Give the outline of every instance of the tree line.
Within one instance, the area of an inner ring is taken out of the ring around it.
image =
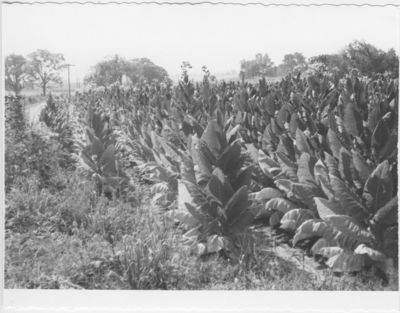
[[[284,76],[288,73],[299,70],[304,72],[310,64],[318,63],[328,70],[337,69],[343,76],[355,68],[363,75],[370,77],[375,73],[388,74],[394,78],[399,77],[399,58],[393,48],[385,52],[364,41],[355,40],[335,54],[327,54],[310,57],[307,61],[305,56],[301,53],[297,52],[285,55],[281,64],[277,67],[267,54],[257,53],[254,60],[242,60],[240,64],[241,72],[245,74],[245,78],[251,78],[267,76],[271,77]],[[46,50],[37,50],[26,57],[19,55],[11,54],[5,58],[5,88],[18,96],[24,88],[36,86],[42,89],[44,96],[49,84],[55,84],[62,85],[61,72],[68,66],[62,53],[51,53]],[[89,74],[84,78],[84,85],[91,87],[107,86],[117,82],[123,84],[150,83],[154,81],[170,81],[167,71],[147,58],[126,59],[118,55],[114,55],[97,62],[90,70]]]
[[[32,88],[36,86],[42,89],[44,96],[50,84],[62,85],[62,80],[61,73],[67,66],[64,55],[60,53],[52,53],[46,50],[39,49],[25,57],[21,55],[12,54],[7,56],[5,60],[5,89],[19,95],[24,88]],[[117,82],[130,84],[135,83],[143,83],[150,82],[154,80],[163,81],[168,80],[168,74],[165,69],[155,64],[150,60],[146,58],[139,58],[128,60],[118,55],[108,57],[94,65],[84,79],[84,85],[92,87],[107,86],[113,83]]]
[[[85,85],[98,86],[107,86],[118,81],[121,83],[132,84],[150,82],[155,80],[160,81],[168,80],[168,74],[165,69],[157,65],[147,58],[137,58],[128,60],[118,55],[113,55],[115,56],[108,57],[101,61],[91,68],[90,73],[85,77],[84,82]]]
[[[21,55],[12,54],[6,57],[5,62],[5,89],[14,92],[17,96],[24,88],[36,86],[42,89],[44,95],[46,95],[46,90],[49,84],[53,83],[61,85],[62,84],[61,71],[67,67],[63,54],[57,53],[50,53],[49,51],[40,49],[28,55],[27,58]]]
[[[327,54],[310,57],[307,61],[305,56],[301,53],[297,52],[290,54],[286,54],[283,59],[282,63],[277,66],[271,60],[267,53],[263,55],[259,53],[251,60],[242,60],[240,63],[242,73],[244,73],[246,78],[252,78],[266,76],[284,76],[288,73],[298,70],[303,71],[307,69],[308,65],[318,62],[324,65],[328,71],[336,68],[344,75],[355,67],[362,75],[370,77],[375,73],[383,74],[387,73],[396,79],[399,75],[399,58],[396,54],[395,50],[391,49],[386,52],[377,48],[371,44],[361,41],[355,40],[347,45],[337,53],[333,54]]]

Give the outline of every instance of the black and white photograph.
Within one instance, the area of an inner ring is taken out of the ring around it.
[[[2,106],[1,179],[4,297],[10,295],[28,307],[28,295],[42,294],[50,301],[67,290],[84,298],[89,290],[101,296],[106,290],[132,298],[146,296],[150,304],[156,301],[155,293],[176,299],[197,294],[203,302],[221,293],[228,299],[243,297],[261,297],[267,310],[277,294],[285,308],[296,313],[296,304],[287,300],[291,291],[304,309],[321,294],[337,299],[363,297],[374,312],[399,309],[399,304],[384,299],[399,299],[398,166],[398,118],[399,96],[400,1],[347,1],[342,5],[333,2],[285,1],[281,3],[240,1],[66,2],[5,1],[1,3]],[[328,305],[311,304],[324,310],[331,309]],[[190,303],[191,308],[202,308],[203,303]],[[178,307],[172,300],[162,307]],[[16,308],[7,300],[9,312]]]

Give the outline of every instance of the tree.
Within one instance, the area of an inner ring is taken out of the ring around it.
[[[51,53],[46,50],[40,50],[40,49],[28,55],[28,72],[29,76],[33,83],[39,87],[43,89],[43,95],[46,95],[46,89],[49,83],[53,83],[57,84],[62,85],[62,79],[59,72],[66,68],[65,60],[63,54],[57,53]]]
[[[94,66],[92,67],[91,72],[85,78],[84,82],[86,85],[90,84],[96,86],[104,86],[104,87],[117,82],[122,83],[122,80],[126,81],[127,77],[131,83],[142,83],[146,81],[150,82],[154,80],[164,81],[168,78],[168,74],[164,68],[156,65],[150,60],[146,58],[138,58],[130,60],[126,60],[118,55],[108,57],[104,60],[99,62]]]
[[[306,65],[306,61],[305,58],[302,53],[296,52],[292,54],[287,54],[285,55],[281,65],[280,68],[283,72],[282,74],[285,74],[290,71],[291,73],[295,67],[299,67],[302,69],[304,69]]]
[[[348,72],[353,68],[357,68],[364,76],[371,76],[375,73],[381,73],[390,72],[394,77],[398,77],[399,73],[399,58],[396,54],[395,50],[391,49],[386,52],[378,49],[374,46],[363,41],[358,41],[356,40],[347,45],[336,54],[326,55],[321,55],[309,58],[309,63],[319,62],[323,63],[330,69],[337,67],[343,75]]]
[[[256,54],[256,55],[255,59],[251,60],[243,60],[239,63],[241,63],[241,69],[246,71],[245,72],[246,78],[253,78],[259,76],[274,76],[274,64],[271,60],[268,54],[263,55],[260,53]]]
[[[23,56],[19,55],[12,54],[7,56],[5,60],[5,89],[13,92],[17,95],[19,95],[22,89],[26,87],[29,82],[28,77],[26,70],[27,60]]]
[[[272,70],[274,66],[274,64],[268,55],[269,54],[265,54],[264,56],[260,53],[259,52],[256,56],[256,60],[259,66],[260,77],[261,76],[273,76],[273,72]]]
[[[393,48],[392,48],[386,53],[386,57],[384,61],[383,60],[383,65],[387,72],[392,72],[393,76],[393,77],[398,78],[399,76],[399,56],[398,56]]]
[[[150,82],[154,80],[163,81],[168,77],[167,71],[163,68],[155,64],[150,60],[146,58],[137,58],[129,61],[129,69],[127,73],[133,83],[143,82],[146,81]]]
[[[118,81],[118,82],[122,83],[122,79],[128,65],[127,61],[118,55],[114,56],[106,57],[105,60],[99,62],[91,68],[91,73],[84,78],[84,84],[92,84],[96,86],[107,86]]]
[[[339,53],[340,54],[333,54],[331,55],[327,54],[309,58],[308,64],[319,63],[321,63],[325,65],[327,69],[331,71],[332,69],[337,68],[339,71],[339,76],[342,77],[349,71],[348,66],[348,61],[344,58],[343,54]]]
[[[259,65],[256,60],[243,60],[239,63],[241,64],[241,69],[244,70],[246,79],[247,78],[253,78],[259,75]]]
[[[342,53],[344,57],[348,59],[348,62],[351,67],[359,69],[363,75],[371,76],[375,73],[383,73],[387,71],[393,72],[394,76],[398,77],[399,58],[398,57],[393,49],[391,49],[387,52],[382,51],[374,46],[363,41],[355,40],[346,46]]]

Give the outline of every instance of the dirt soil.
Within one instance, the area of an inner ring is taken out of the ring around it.
[[[29,113],[30,122],[35,124],[38,123],[39,119],[39,116],[41,111],[44,107],[46,105],[46,101],[42,101],[44,102],[33,103],[35,104],[29,104],[25,106],[25,108]]]

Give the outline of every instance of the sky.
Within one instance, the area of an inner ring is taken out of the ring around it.
[[[363,40],[385,51],[393,47],[399,55],[399,7],[334,7],[330,6],[318,7],[282,7],[207,5],[194,6],[186,5],[110,5],[46,4],[24,5],[16,4],[10,5],[2,4],[2,54],[3,58],[12,53],[26,56],[40,48],[55,53],[63,53],[67,62],[76,66],[71,68],[71,81],[75,81],[77,73],[81,81],[93,65],[110,55],[118,54],[128,59],[146,57],[167,70],[171,77],[180,74],[182,61],[188,61],[194,68],[188,73],[201,73],[202,66],[207,66],[211,73],[225,72],[240,69],[240,61],[244,59],[253,59],[257,53],[268,54],[276,66],[281,63],[285,54],[300,52],[307,58],[318,55],[335,53],[353,40]]]

